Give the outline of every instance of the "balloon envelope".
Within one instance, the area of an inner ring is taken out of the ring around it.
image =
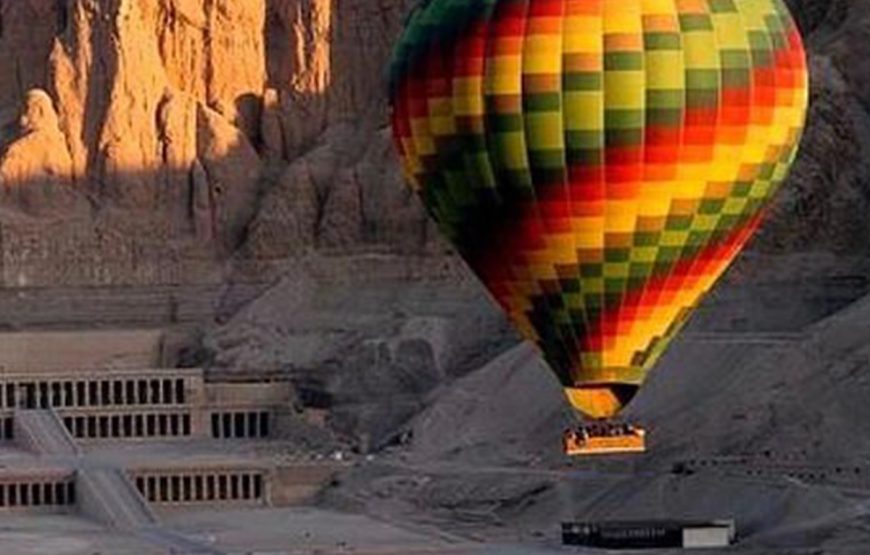
[[[759,227],[768,202],[785,177],[797,149],[805,118],[808,80],[800,34],[781,0],[428,0],[413,13],[394,53],[390,85],[394,139],[410,182],[440,226],[526,338],[537,344],[575,407],[590,417],[612,417],[633,397],[649,371],[697,305]]]

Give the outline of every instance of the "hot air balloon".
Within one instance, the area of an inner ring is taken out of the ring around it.
[[[395,143],[409,181],[443,231],[525,337],[536,344],[564,387],[571,404],[592,422],[613,420],[635,395],[651,369],[700,302],[758,228],[798,149],[808,100],[806,58],[798,30],[782,0],[428,0],[412,11],[390,67],[391,120]],[[634,440],[600,445],[600,451],[643,449],[643,432],[634,426],[597,433],[595,426],[569,432],[568,450],[595,452],[589,437],[623,436]]]

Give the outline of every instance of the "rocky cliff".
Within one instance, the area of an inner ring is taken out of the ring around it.
[[[5,0],[0,3],[0,225],[3,231],[3,282],[12,285],[149,283],[181,279],[207,279],[211,263],[238,253],[255,258],[288,257],[313,247],[346,247],[369,243],[411,242],[413,249],[425,242],[427,224],[421,210],[401,186],[384,129],[383,66],[406,9],[398,0],[258,0],[242,2],[230,0]],[[91,266],[90,272],[66,270],[69,265]]]
[[[870,30],[870,3],[865,0],[793,0],[789,3],[803,31],[810,56],[812,91],[809,119],[800,155],[790,179],[777,200],[774,213],[755,248],[776,252],[790,252],[813,249],[865,255],[870,247],[870,185],[870,122],[868,86],[870,82],[870,48],[866,39]]]

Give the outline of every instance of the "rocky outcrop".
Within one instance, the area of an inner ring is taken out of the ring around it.
[[[150,19],[146,32],[153,33],[168,80],[172,87],[198,99],[243,131],[252,139],[257,136],[266,62],[265,43],[262,31],[265,23],[266,5],[263,1],[241,2],[230,0],[205,1],[201,0],[162,0],[149,3]]]
[[[218,113],[200,104],[197,113],[197,150],[198,160],[202,165],[207,185],[207,203],[212,220],[212,236],[219,236],[221,246],[229,253],[234,250],[252,216],[257,198],[261,166],[260,159],[243,132],[231,124]]]
[[[300,154],[308,144],[324,130],[328,123],[328,91],[331,84],[332,72],[333,12],[331,0],[316,0],[304,3],[297,0],[277,0],[269,4],[267,38],[270,54],[268,62],[269,89],[267,95],[270,100],[267,106],[269,116],[277,118],[279,135],[264,135],[270,147],[278,152],[287,160]]]
[[[50,97],[43,90],[35,89],[27,93],[19,122],[19,129],[16,137],[0,158],[0,183],[3,193],[3,205],[15,207],[29,215],[44,215],[59,211],[68,215],[75,215],[88,207],[82,195],[72,189],[73,162],[64,137],[59,126],[58,117]]]
[[[227,213],[225,197],[243,214],[253,208],[252,182],[256,183],[260,162],[249,142],[259,119],[259,111],[248,108],[244,98],[261,93],[263,74],[262,38],[244,33],[262,25],[263,9],[248,11],[249,3],[151,2],[120,0],[106,3],[72,2],[67,30],[57,38],[50,60],[50,84],[58,103],[61,119],[72,152],[75,180],[94,193],[102,203],[130,211],[158,216],[170,229],[185,230],[190,222],[183,221],[195,212],[191,199],[212,198],[213,219],[220,230],[211,230],[223,246],[233,246],[246,222],[238,213]],[[196,194],[192,189],[201,184],[202,168],[209,182],[209,195]]]
[[[278,258],[301,253],[310,248],[347,248],[364,244],[388,244],[404,252],[428,252],[439,247],[433,242],[437,236],[420,203],[405,185],[394,155],[388,131],[360,130],[351,124],[331,126],[312,150],[292,163],[263,198],[260,210],[250,226],[247,243],[247,255],[253,258]]]
[[[375,449],[399,437],[413,416],[424,407],[429,396],[450,379],[466,374],[518,341],[515,333],[494,305],[486,301],[479,284],[464,271],[437,268],[432,257],[419,257],[417,265],[406,265],[408,257],[392,255],[370,256],[366,262],[359,257],[319,257],[315,255],[297,260],[280,281],[203,337],[209,374],[222,376],[283,375],[299,387],[304,410],[314,400],[317,409],[329,408],[330,428],[349,442],[366,449]]]

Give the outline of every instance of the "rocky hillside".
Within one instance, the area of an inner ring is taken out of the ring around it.
[[[865,0],[791,0],[790,4],[803,30],[810,55],[812,86],[811,110],[801,153],[788,184],[779,196],[775,211],[756,247],[766,251],[789,252],[804,250],[828,250],[840,253],[867,253],[870,246],[870,136],[870,71],[868,34],[870,30],[870,3]]]

